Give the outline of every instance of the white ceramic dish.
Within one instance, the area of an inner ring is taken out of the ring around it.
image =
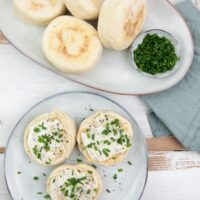
[[[27,125],[34,117],[46,112],[48,112],[54,109],[59,109],[68,113],[79,123],[85,117],[92,113],[91,108],[95,110],[113,110],[125,116],[129,120],[130,120],[134,128],[134,139],[133,144],[127,157],[123,162],[113,167],[106,167],[98,166],[97,169],[100,173],[102,177],[104,185],[104,189],[100,200],[139,200],[142,194],[147,180],[147,151],[145,141],[136,122],[124,108],[115,102],[107,98],[97,94],[86,92],[74,91],[76,92],[68,92],[55,95],[48,98],[40,102],[34,106],[28,111],[25,114],[18,122],[11,135],[6,149],[5,162],[5,175],[8,188],[13,200],[42,200],[45,193],[45,185],[47,177],[51,171],[53,168],[42,167],[32,162],[29,164],[29,158],[25,153],[23,147],[23,134]],[[66,163],[77,163],[76,159],[83,159],[77,147]],[[123,173],[118,173],[118,178],[116,182],[113,180],[113,176],[119,168],[123,168]],[[33,180],[34,175],[40,177],[40,179],[36,181]],[[38,195],[37,192],[43,192],[43,195]],[[128,161],[131,161],[133,164],[129,166]],[[106,192],[106,189],[110,189],[111,193]],[[17,174],[19,170],[22,174]],[[42,176],[44,172],[47,176]]]
[[[150,30],[140,34],[138,36],[133,43],[130,49],[130,58],[134,68],[136,70],[140,73],[146,76],[153,78],[164,78],[173,74],[177,69],[180,65],[181,59],[182,59],[180,56],[180,46],[178,42],[175,37],[171,34],[163,30],[157,29],[153,29],[155,30]],[[151,34],[156,34],[160,37],[165,37],[169,39],[173,45],[174,45],[176,54],[179,59],[176,64],[173,68],[173,69],[164,73],[154,74],[156,75],[149,74],[139,69],[137,65],[134,60],[134,52],[143,41],[146,35],[149,35],[147,34],[153,35]]]
[[[189,30],[185,22],[181,16],[167,0],[147,0],[148,4],[148,13],[146,22],[143,31],[154,29],[163,29],[175,36],[180,44],[182,61],[180,62],[181,67],[171,76],[161,80],[143,76],[132,68],[129,58],[129,50],[121,52],[118,52],[110,50],[105,50],[100,63],[96,67],[94,71],[79,75],[70,75],[59,72],[56,68],[49,64],[44,55],[41,48],[41,39],[44,28],[30,25],[23,22],[16,15],[13,10],[12,0],[0,0],[0,8],[4,11],[0,13],[0,28],[4,34],[13,45],[24,54],[36,62],[50,70],[55,72],[69,79],[87,86],[109,92],[121,94],[127,94],[140,95],[158,92],[170,88],[181,80],[188,71],[192,61],[194,50],[192,38]]]

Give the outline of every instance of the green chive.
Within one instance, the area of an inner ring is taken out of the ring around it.
[[[50,199],[50,196],[48,194],[43,197],[46,199]]]
[[[132,165],[132,162],[130,161],[127,162],[129,163],[127,164]]]
[[[140,70],[145,72],[149,74],[155,75],[160,73],[164,73],[173,69],[179,59],[176,53],[176,50],[174,45],[173,44],[168,38],[159,36],[158,34],[147,34],[140,45],[138,45],[137,49],[133,51],[134,60],[137,66]]]
[[[118,172],[123,172],[123,169],[121,167],[119,170],[118,168]]]
[[[42,195],[42,192],[37,192],[38,195]]]
[[[114,173],[113,178],[115,180],[118,178],[116,173],[115,175]]]
[[[112,192],[108,189],[105,190],[109,193],[110,193]]]
[[[40,131],[41,130],[37,127],[36,126],[33,130],[35,131],[33,132],[39,133]]]
[[[39,180],[39,177],[35,176],[34,178],[33,176],[33,180]]]

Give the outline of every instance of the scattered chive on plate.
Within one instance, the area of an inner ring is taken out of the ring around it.
[[[146,75],[150,77],[159,78],[163,78],[168,76],[175,72],[179,65],[180,61],[180,53],[179,44],[175,37],[169,33],[163,30],[155,29],[153,30],[147,31],[139,35],[133,43],[130,51],[131,61],[135,69],[142,74]]]

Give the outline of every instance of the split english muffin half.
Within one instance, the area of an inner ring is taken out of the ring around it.
[[[103,165],[108,166],[116,164],[123,160],[126,156],[132,144],[133,131],[130,122],[120,115],[114,112],[108,111],[105,112],[99,111],[85,119],[81,124],[78,131],[77,138],[78,145],[80,150],[88,161],[94,163]]]
[[[98,34],[94,27],[88,23],[80,19],[70,16],[61,16],[52,21],[46,29],[43,36],[43,51],[50,63],[54,65],[58,69],[66,73],[79,73],[88,71],[95,67],[100,59],[102,54],[103,48],[99,40]]]
[[[100,176],[98,172],[92,167],[88,165],[84,164],[79,164],[77,165],[64,165],[59,167],[54,170],[53,171],[50,175],[47,182],[47,191],[50,196],[52,200],[77,199],[80,199],[97,200],[99,197],[102,191],[102,181]]]
[[[66,12],[66,8],[64,3],[63,0],[47,0],[49,1],[43,0],[13,0],[15,9],[17,14],[25,21],[29,22],[36,25],[46,25],[55,18],[65,13]]]
[[[105,0],[101,7],[98,24],[98,31],[101,42],[104,47],[113,49],[118,50],[123,50],[128,48],[142,28],[144,23],[146,14],[147,6],[146,0]]]
[[[76,130],[77,130],[75,122],[72,118],[65,113],[59,111],[55,111],[50,113],[46,113],[39,116],[32,120],[25,130],[24,139],[24,147],[26,152],[30,159],[41,165],[45,166],[49,166],[56,165],[63,162],[67,158],[68,158],[75,146]]]

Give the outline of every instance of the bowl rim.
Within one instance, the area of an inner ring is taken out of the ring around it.
[[[12,194],[8,184],[7,170],[6,167],[7,154],[8,148],[9,145],[16,128],[17,128],[18,124],[24,119],[29,112],[30,112],[36,107],[42,103],[49,100],[59,96],[65,95],[76,94],[86,94],[95,96],[100,97],[109,101],[114,104],[120,108],[128,115],[132,122],[136,125],[138,130],[139,130],[139,134],[141,137],[142,141],[144,145],[145,155],[145,175],[144,184],[141,190],[141,192],[138,200],[140,200],[143,194],[147,183],[148,175],[148,150],[146,141],[141,129],[138,123],[137,122],[127,110],[119,103],[112,99],[100,94],[94,92],[90,92],[85,90],[74,90],[70,91],[67,91],[55,94],[47,97],[41,100],[29,108],[20,118],[14,127],[10,134],[6,144],[6,148],[4,158],[4,165],[3,163],[4,169],[4,178],[8,192],[10,195],[11,199],[15,200]]]
[[[182,58],[180,50],[180,44],[179,42],[173,34],[163,29],[151,29],[140,33],[133,42],[130,49],[129,56],[134,69],[139,72],[139,73],[148,77],[160,79],[168,77],[177,71],[180,66],[181,60]],[[134,60],[134,50],[143,42],[145,37],[148,34],[156,34],[160,37],[165,37],[170,40],[173,45],[174,45],[176,54],[177,55],[179,59],[171,70],[169,70],[163,73],[158,73],[154,75],[150,74],[139,69],[137,65]],[[141,38],[141,42],[140,43],[139,41],[137,46],[135,46],[135,43],[140,40]]]

